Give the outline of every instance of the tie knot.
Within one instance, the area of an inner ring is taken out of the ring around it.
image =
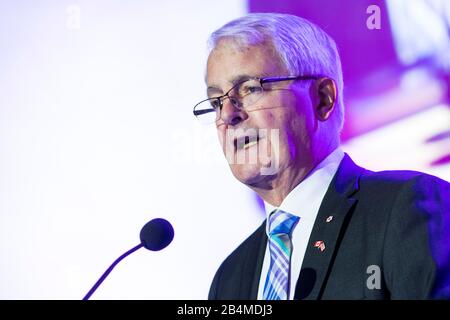
[[[276,210],[270,215],[269,220],[269,235],[283,234],[287,234],[289,235],[299,220],[299,217],[288,213],[281,210]]]

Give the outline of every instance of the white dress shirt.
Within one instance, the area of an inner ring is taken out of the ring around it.
[[[327,190],[344,156],[343,151],[339,148],[335,150],[310,172],[306,178],[289,193],[278,208],[266,202],[265,207],[267,223],[266,233],[268,234],[268,217],[273,210],[278,209],[300,217],[299,221],[292,232],[292,250],[290,274],[290,289],[288,294],[289,300],[293,299],[297,282],[311,233],[321,204]],[[258,299],[262,301],[265,282],[270,266],[270,258],[269,243],[268,241],[265,253],[259,285],[258,294]]]

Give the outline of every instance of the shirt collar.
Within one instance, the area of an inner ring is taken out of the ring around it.
[[[339,147],[331,153],[310,172],[303,181],[296,186],[286,197],[278,208],[264,201],[266,214],[267,219],[272,211],[276,209],[282,210],[291,214],[296,215],[303,219],[307,219],[312,215],[316,216],[312,206],[319,201],[321,202],[344,156],[344,153]]]

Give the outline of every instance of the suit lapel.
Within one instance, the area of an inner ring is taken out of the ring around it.
[[[358,201],[351,196],[360,189],[358,184],[360,175],[364,172],[364,169],[357,167],[346,153],[339,167],[337,172],[330,185],[320,207],[309,241],[303,262],[295,293],[294,299],[321,299],[327,280],[330,271],[341,240],[351,216],[352,208]]]
[[[252,300],[256,300],[258,293],[260,277],[267,243],[266,226],[266,222],[265,220],[255,233],[255,235],[252,239],[251,243],[245,253],[245,263],[241,274],[240,287],[240,295],[239,299]]]

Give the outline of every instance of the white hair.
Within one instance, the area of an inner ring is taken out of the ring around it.
[[[307,20],[297,16],[287,14],[265,13],[251,13],[226,24],[211,34],[209,41],[209,49],[213,50],[221,40],[231,40],[239,47],[262,45],[269,42],[274,48],[285,68],[293,75],[312,75],[329,77],[335,81],[337,88],[337,95],[336,108],[334,114],[334,122],[339,133],[342,129],[344,120],[343,87],[343,79],[341,63],[336,43],[325,31]]]

